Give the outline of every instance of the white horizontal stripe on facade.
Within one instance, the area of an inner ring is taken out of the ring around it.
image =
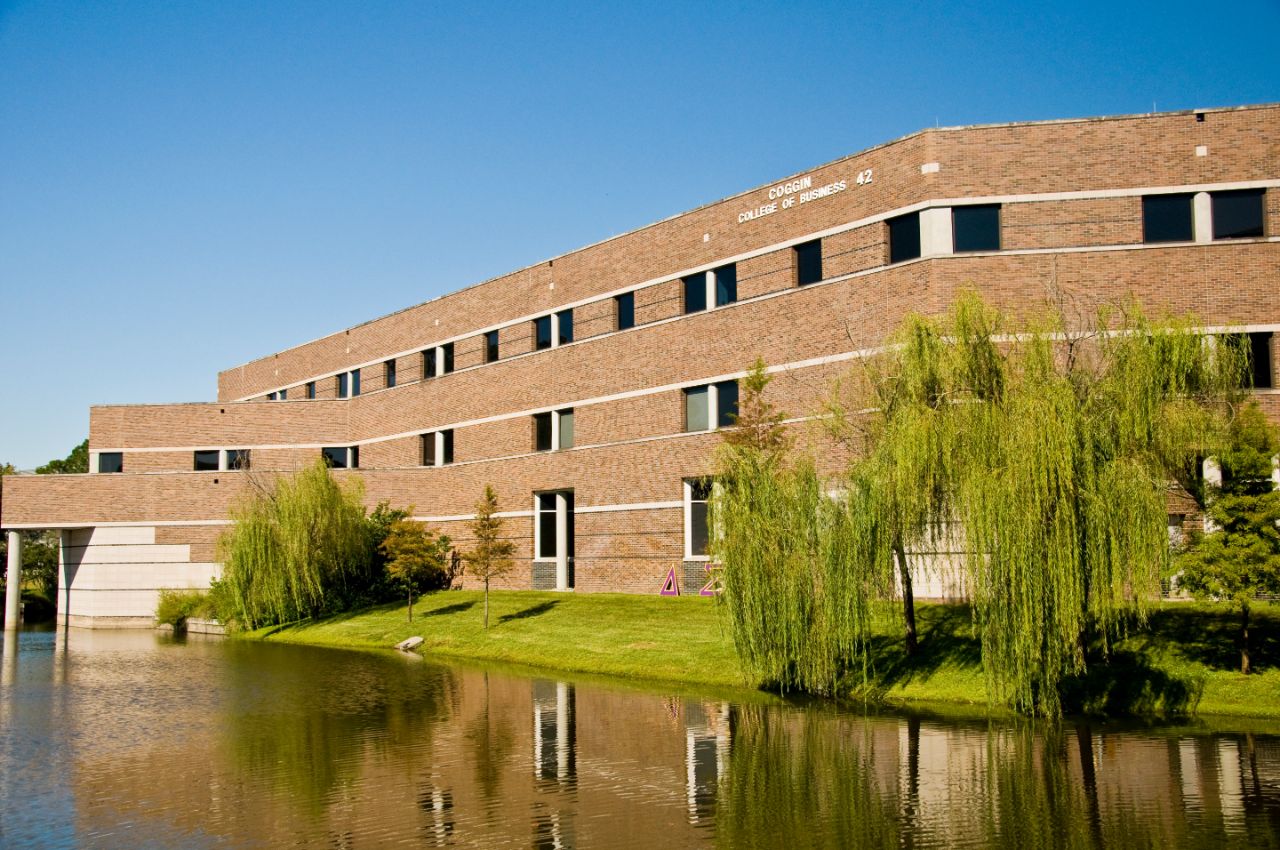
[[[555,312],[571,309],[677,280],[689,275],[709,271],[724,265],[740,262],[810,241],[835,235],[928,208],[1000,203],[1005,204],[1104,199],[1161,194],[1231,191],[1240,189],[1280,187],[1280,179],[1169,186],[1141,187],[1028,194],[1018,194],[932,199],[900,207],[722,259],[580,299],[541,311],[431,342],[426,342],[409,349],[267,389],[233,400],[244,402],[272,392],[303,386],[309,382],[327,379],[351,371],[380,365],[388,360],[412,356],[428,348],[446,345],[496,330],[515,326]],[[658,324],[654,322],[620,331],[614,331],[567,343],[564,347]],[[1078,250],[1100,250],[1096,247],[1075,249],[1026,249],[1026,254]],[[1169,247],[1171,243],[1124,245],[1128,249]],[[553,347],[500,359],[498,362],[545,352]],[[461,372],[491,364],[485,363],[455,371]],[[880,271],[890,266],[882,265],[865,271]],[[312,342],[285,351],[297,351]],[[395,388],[384,388],[366,394],[371,394]],[[387,315],[363,324],[381,321]],[[730,304],[715,308],[721,310],[734,305]],[[743,303],[750,303],[758,299],[746,299]],[[449,293],[439,298],[445,298],[458,293]],[[1023,252],[1001,251],[1006,254]],[[1108,250],[1114,246],[1099,246]],[[313,401],[309,399],[294,399],[298,401]],[[965,254],[944,256],[973,256]],[[1198,243],[1175,243],[1189,245]]]

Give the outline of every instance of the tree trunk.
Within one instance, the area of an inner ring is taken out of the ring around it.
[[[907,558],[901,538],[896,538],[893,547],[898,563],[902,586],[902,591],[905,625],[905,649],[908,657],[915,655],[918,645],[914,606],[914,600],[912,580],[909,572]]]
[[[485,582],[484,611],[484,627],[487,632],[489,625],[489,580],[486,575]]]
[[[1241,673],[1248,675],[1251,671],[1249,644],[1249,629],[1250,609],[1249,604],[1246,600],[1242,605],[1241,638]]]

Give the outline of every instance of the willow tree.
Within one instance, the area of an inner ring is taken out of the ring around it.
[[[367,581],[370,552],[362,502],[363,484],[357,477],[344,485],[335,481],[323,460],[289,477],[281,477],[254,487],[231,508],[232,526],[220,541],[220,558],[224,565],[222,581],[236,605],[238,619],[249,628],[319,615]]]

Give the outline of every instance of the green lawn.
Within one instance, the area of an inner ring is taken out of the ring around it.
[[[491,593],[490,630],[483,630],[483,593],[476,591],[434,593],[415,603],[414,622],[408,623],[404,604],[393,604],[323,620],[252,632],[249,637],[274,641],[386,649],[412,634],[425,639],[420,651],[425,657],[446,657],[717,689],[750,687],[734,653],[725,611],[707,598],[511,591]],[[1140,716],[1189,714],[1280,719],[1280,607],[1258,606],[1253,625],[1255,675],[1239,675],[1235,616],[1212,606],[1171,602],[1156,610],[1148,630],[1136,631],[1110,648],[1110,663],[1097,663],[1098,647],[1087,674],[1068,684],[1064,703],[1072,712]],[[871,676],[864,686],[860,676],[850,680],[845,697],[897,704],[945,704],[985,713],[989,707],[979,644],[972,631],[967,607],[923,604],[917,607],[922,646],[916,658],[905,658],[897,626],[886,622],[871,648]]]

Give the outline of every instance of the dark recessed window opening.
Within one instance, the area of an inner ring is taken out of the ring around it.
[[[1264,236],[1264,189],[1250,189],[1232,191],[1214,192],[1210,194],[1212,207],[1213,227],[1213,236],[1214,240],[1225,239],[1260,237]]]
[[[273,391],[273,392],[268,393],[266,397],[268,401],[274,401],[278,399],[278,393]]]
[[[541,350],[550,348],[552,344],[551,321],[550,315],[539,317],[534,320],[534,346],[535,350]]]
[[[352,446],[349,450],[349,462],[350,468],[359,468],[360,464],[359,459],[359,453],[360,451],[359,446]]]
[[[441,374],[448,374],[454,371],[454,343],[450,342],[441,346],[442,360],[440,371]]]
[[[736,423],[738,412],[739,389],[737,381],[728,381],[716,383],[716,419],[717,427],[729,427]]]
[[[571,308],[557,313],[558,337],[558,345],[564,345],[573,341],[573,312]]]
[[[1143,225],[1143,243],[1186,242],[1194,241],[1193,209],[1193,195],[1185,193],[1146,196],[1142,197]]]
[[[308,399],[316,399],[316,384],[314,381],[306,382],[305,389],[305,397]]]
[[[696,479],[688,482],[689,494],[689,555],[696,557],[706,557],[709,539],[709,509],[708,502],[711,495],[712,483],[710,479]]]
[[[821,281],[823,277],[821,240],[815,240],[794,246],[797,285],[806,285]]]
[[[683,313],[688,314],[702,311],[707,309],[706,290],[706,273],[700,273],[682,278],[683,294]]]
[[[123,456],[122,452],[103,452],[98,454],[98,473],[121,473],[123,470]]]
[[[892,264],[921,257],[920,225],[919,212],[887,219],[887,223],[889,239],[889,261]]]
[[[442,439],[441,463],[446,465],[454,462],[454,433],[453,429],[446,429],[441,431]]]
[[[247,449],[231,449],[227,451],[227,470],[249,470],[251,467],[251,450]]]
[[[952,211],[953,225],[953,244],[955,252],[997,251],[1001,249],[1000,228],[1000,205],[979,205],[955,207]]]
[[[421,466],[436,466],[436,453],[435,449],[436,441],[435,433],[427,433],[421,435],[420,440]]]
[[[396,385],[396,360],[389,360],[384,363],[384,370],[385,386],[390,389]]]
[[[322,456],[329,467],[337,469],[343,469],[348,467],[348,447],[326,447],[322,449]]]
[[[357,369],[351,371],[351,392],[352,396],[357,396],[361,394],[361,370]]]
[[[616,330],[625,330],[635,326],[635,300],[634,293],[628,292],[614,297],[615,304]]]
[[[708,408],[709,386],[689,387],[684,390],[684,431],[691,432],[708,430],[709,426]]]
[[[534,451],[549,451],[552,447],[552,412],[545,412],[533,415],[534,433]]]
[[[336,393],[338,398],[347,398],[349,394],[349,377],[347,373],[340,373],[336,378]]]
[[[491,363],[499,360],[499,333],[496,329],[485,333],[485,363]]]
[[[538,550],[537,557],[547,559],[556,557],[557,528],[556,515],[556,493],[542,493],[537,496],[539,525],[538,532]]]
[[[1248,334],[1249,352],[1249,362],[1253,387],[1257,389],[1270,389],[1275,387],[1273,369],[1273,357],[1272,353],[1273,337],[1272,332],[1256,332]]]
[[[422,369],[422,377],[424,380],[435,376],[436,372],[436,350],[433,348],[423,350],[421,359]]]
[[[219,450],[198,450],[193,452],[193,471],[217,471],[219,467]]]
[[[723,306],[735,302],[737,298],[737,283],[736,264],[731,264],[714,269],[715,291],[715,300],[716,306]]]

